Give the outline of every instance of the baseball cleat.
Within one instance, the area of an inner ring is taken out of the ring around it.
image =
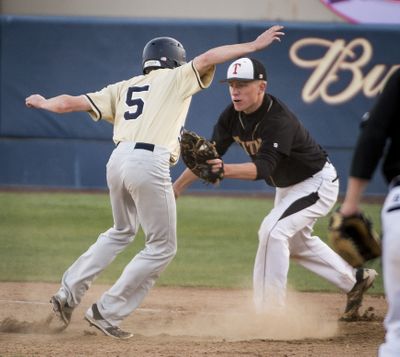
[[[88,309],[85,315],[85,319],[88,321],[90,325],[96,327],[106,335],[118,339],[127,339],[133,336],[131,332],[124,331],[117,326],[113,326],[106,320],[102,317],[98,309],[97,304],[93,304],[91,308]]]
[[[50,302],[54,314],[61,323],[62,327],[61,325],[60,331],[61,331],[66,328],[69,324],[71,320],[73,309],[72,307],[71,307],[57,295],[55,295],[51,297]]]
[[[347,295],[347,302],[346,306],[345,311],[339,320],[342,321],[352,321],[356,320],[359,316],[359,309],[361,306],[364,294],[372,285],[378,273],[373,269],[359,268],[356,273],[356,277],[357,281],[353,288]]]

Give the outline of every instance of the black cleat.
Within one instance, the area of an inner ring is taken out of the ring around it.
[[[90,325],[94,326],[100,330],[106,335],[118,339],[127,339],[133,336],[131,332],[124,331],[117,326],[113,326],[106,320],[102,317],[98,309],[97,304],[93,304],[91,308],[88,309],[85,315],[85,319],[90,323]]]
[[[357,281],[353,288],[347,295],[347,302],[346,306],[345,311],[339,320],[342,321],[353,321],[359,319],[359,309],[361,306],[364,294],[372,285],[378,273],[373,269],[359,268],[356,273],[356,277]]]

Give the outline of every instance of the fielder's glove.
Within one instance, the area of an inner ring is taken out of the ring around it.
[[[345,260],[354,267],[360,267],[367,261],[375,258],[381,256],[381,248],[379,236],[374,230],[372,226],[372,222],[362,213],[357,214],[345,217],[339,211],[335,211],[331,216],[328,228],[328,239],[333,249]]]
[[[220,182],[223,178],[224,171],[222,166],[218,172],[212,172],[212,164],[207,163],[208,160],[220,158],[214,144],[206,139],[191,131],[184,130],[181,135],[180,143],[182,159],[187,167],[197,176],[202,179],[206,183],[210,183],[215,184]]]

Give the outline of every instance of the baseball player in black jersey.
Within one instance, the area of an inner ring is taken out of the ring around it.
[[[388,304],[388,309],[385,321],[386,333],[386,339],[379,349],[379,357],[391,357],[400,356],[400,213],[400,67],[392,74],[373,109],[364,116],[359,137],[354,154],[345,199],[340,210],[343,215],[350,215],[360,211],[360,201],[364,191],[375,171],[379,160],[383,158],[383,173],[389,186],[389,190],[384,203],[381,214],[383,234],[383,253],[382,257],[385,293]]]
[[[233,62],[228,68],[227,79],[232,102],[222,113],[214,128],[211,140],[215,142],[218,153],[222,156],[234,142],[238,143],[250,157],[251,162],[236,164],[224,164],[218,159],[211,161],[215,168],[224,167],[224,177],[249,180],[263,179],[267,184],[276,188],[274,207],[262,222],[259,231],[259,244],[255,260],[253,277],[254,297],[256,312],[267,312],[281,310],[285,305],[286,289],[290,258],[296,260],[299,264],[330,281],[347,294],[362,282],[368,281],[359,292],[361,296],[371,284],[376,275],[376,271],[364,269],[358,272],[346,262],[318,237],[312,236],[313,226],[318,218],[327,215],[337,200],[339,183],[335,168],[328,159],[326,153],[315,141],[297,118],[278,98],[266,93],[267,78],[264,66],[257,60],[245,57]],[[174,184],[174,190],[177,197],[197,178],[190,170],[186,169]],[[361,304],[360,300],[347,312],[356,315]]]
[[[282,26],[272,26],[251,42],[221,46],[211,49],[187,62],[185,50],[180,42],[170,37],[159,37],[148,42],[143,51],[143,73],[126,80],[109,85],[99,91],[76,96],[66,94],[47,99],[37,93],[26,98],[26,106],[58,113],[85,111],[96,121],[104,119],[114,124],[113,138],[116,146],[107,164],[107,183],[109,188],[114,224],[111,228],[100,234],[96,242],[72,264],[63,276],[60,289],[50,300],[55,315],[64,328],[68,327],[73,312],[94,280],[134,239],[141,225],[146,237],[145,246],[127,265],[118,280],[86,311],[85,319],[108,336],[121,339],[131,338],[132,333],[122,330],[119,326],[123,320],[139,306],[158,278],[176,254],[176,208],[169,167],[176,162],[179,156],[179,133],[185,122],[192,96],[210,85],[215,71],[215,65],[267,47],[272,43],[280,40]]]

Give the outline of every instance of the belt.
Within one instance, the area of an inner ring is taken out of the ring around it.
[[[153,152],[154,151],[155,145],[153,144],[145,143],[141,142],[137,142],[135,145],[134,149],[141,149]]]

